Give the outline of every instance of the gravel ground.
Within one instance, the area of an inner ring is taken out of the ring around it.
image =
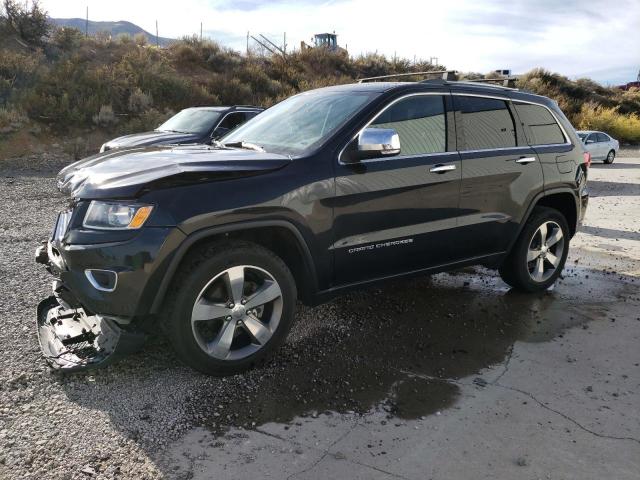
[[[50,292],[50,277],[32,261],[34,248],[47,236],[57,211],[66,203],[56,192],[51,174],[65,159],[51,158],[36,176],[33,159],[13,162],[0,169],[0,310],[3,326],[0,330],[0,479],[155,478],[208,478],[213,469],[226,462],[243,465],[230,479],[262,475],[261,466],[253,463],[260,453],[238,453],[239,446],[259,430],[283,443],[261,449],[276,460],[275,478],[305,459],[297,474],[311,472],[328,454],[317,431],[305,444],[305,422],[321,417],[338,441],[367,419],[375,419],[381,436],[367,447],[383,458],[401,438],[386,429],[394,425],[418,430],[420,423],[458,409],[469,383],[483,389],[488,380],[472,380],[480,371],[508,364],[520,342],[541,343],[556,341],[568,332],[587,330],[614,311],[619,323],[629,321],[625,338],[638,340],[638,276],[640,272],[640,159],[637,151],[626,151],[612,167],[593,166],[592,175],[592,200],[584,231],[576,237],[564,280],[555,291],[535,298],[509,293],[493,272],[477,269],[391,284],[382,289],[357,292],[315,309],[300,307],[291,337],[274,360],[261,369],[226,379],[207,378],[178,364],[162,338],[152,338],[143,351],[113,366],[87,374],[60,376],[49,371],[41,358],[34,329],[35,305]],[[623,358],[626,396],[614,411],[638,411],[638,355]],[[626,424],[619,418],[594,416],[592,429],[620,428],[618,436],[631,439],[631,450],[640,459],[637,415]],[[390,473],[384,464],[376,464],[361,478],[424,477]],[[620,478],[640,467],[624,456]],[[330,455],[335,460],[344,460],[359,447],[352,446]],[[364,461],[351,461],[347,474],[365,466]],[[524,467],[531,461],[525,456],[514,459],[516,467]],[[207,454],[216,459],[215,465],[203,461]],[[316,445],[310,454],[306,444]]]

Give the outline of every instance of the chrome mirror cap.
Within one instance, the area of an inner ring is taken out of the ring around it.
[[[401,152],[400,139],[398,134],[395,129],[385,128],[367,128],[360,133],[358,140],[358,151],[363,157],[368,158],[382,156],[388,156],[397,155]]]

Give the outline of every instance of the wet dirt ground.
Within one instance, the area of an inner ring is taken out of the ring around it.
[[[493,271],[476,268],[395,283],[351,294],[314,309],[300,306],[292,335],[275,359],[263,368],[225,379],[207,378],[179,365],[161,338],[152,339],[143,351],[103,371],[64,377],[50,374],[42,364],[33,332],[32,309],[48,288],[46,274],[30,262],[33,247],[46,233],[63,201],[53,193],[53,180],[12,173],[1,178],[1,259],[0,313],[6,326],[0,333],[0,478],[248,478],[477,479],[481,478],[640,479],[640,151],[627,151],[612,166],[594,165],[590,173],[591,201],[583,229],[573,240],[565,274],[550,291],[535,296],[511,292]]]

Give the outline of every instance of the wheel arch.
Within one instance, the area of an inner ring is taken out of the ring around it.
[[[305,303],[310,303],[317,292],[317,281],[316,270],[310,250],[300,231],[290,222],[283,220],[265,220],[239,223],[203,229],[193,233],[187,237],[176,251],[169,265],[151,305],[150,313],[155,314],[161,311],[167,292],[180,265],[190,253],[213,242],[239,239],[253,242],[272,251],[281,258],[290,269],[294,277],[300,299]]]
[[[529,219],[533,211],[536,206],[543,206],[556,209],[564,215],[570,228],[570,237],[574,236],[577,230],[579,213],[579,207],[575,192],[569,188],[558,188],[541,192],[535,197],[528,208],[518,229],[517,233],[512,240],[507,251],[507,255],[511,251],[521,233],[524,226]]]
[[[545,206],[560,211],[566,219],[570,229],[571,237],[577,232],[578,212],[578,208],[575,197],[575,194],[567,191],[559,191],[561,192],[552,193],[544,196],[539,199],[534,206]]]

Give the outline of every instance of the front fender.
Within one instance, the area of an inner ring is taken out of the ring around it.
[[[199,230],[188,235],[174,253],[151,306],[149,313],[155,314],[160,313],[167,291],[178,268],[187,253],[193,245],[200,241],[227,233],[266,227],[279,227],[288,229],[295,237],[300,247],[313,294],[318,291],[317,280],[317,269],[308,245],[303,235],[295,225],[287,220],[272,219],[270,220],[261,220],[240,222],[206,228]]]

